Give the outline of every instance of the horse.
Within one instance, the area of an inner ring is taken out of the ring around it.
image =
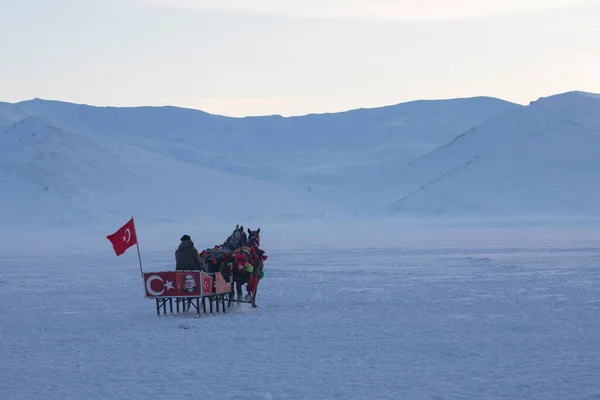
[[[256,285],[260,279],[266,257],[263,250],[260,250],[260,228],[254,231],[247,229],[248,234],[244,231],[244,227],[238,224],[232,233],[222,245],[203,250],[199,255],[204,264],[204,270],[208,273],[213,273],[220,272],[224,279],[228,282],[234,282],[236,287],[238,301],[243,298],[242,285],[247,284],[248,293],[247,298],[254,308],[255,306]]]
[[[249,246],[259,248],[260,246],[260,228],[259,228],[255,231],[253,231],[248,228],[248,234],[247,236],[248,240],[248,244]]]
[[[248,229],[248,236],[247,245],[240,248],[235,251],[228,264],[236,286],[237,297],[239,301],[243,298],[242,286],[247,283],[247,299],[254,308],[257,306],[255,302],[257,285],[261,277],[264,266],[264,260],[266,259],[265,252],[259,248],[260,244],[260,227],[255,231]]]
[[[221,272],[225,278],[225,268],[228,260],[234,251],[244,246],[248,243],[248,238],[244,230],[244,227],[238,224],[230,236],[220,245],[204,250],[199,254],[205,266],[205,271],[209,273]]]

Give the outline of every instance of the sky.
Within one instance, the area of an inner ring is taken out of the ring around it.
[[[172,105],[200,109],[212,113],[233,116],[281,114],[287,116],[381,106],[420,99],[492,96],[523,104],[541,97],[573,90],[600,93],[600,0],[251,0],[0,0],[0,97],[0,101],[12,102],[40,98],[104,106]]]

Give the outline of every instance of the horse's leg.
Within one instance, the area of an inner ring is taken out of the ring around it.
[[[251,301],[253,294],[251,290],[251,282],[254,274],[250,273],[245,277],[245,282],[247,286],[247,294],[245,298],[248,302],[252,302]]]
[[[243,296],[242,288],[243,282],[239,280],[237,281],[236,281],[237,299],[240,300],[242,300]]]
[[[257,289],[258,285],[258,281],[257,281],[254,286],[253,289],[251,296],[251,304],[253,308],[255,308],[257,307],[256,303]]]

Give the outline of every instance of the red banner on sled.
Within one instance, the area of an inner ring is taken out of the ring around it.
[[[213,283],[213,278],[209,275],[203,272],[201,273],[202,279],[202,295],[204,296],[208,296],[214,294],[212,293]]]
[[[146,297],[156,298],[169,297],[194,297],[201,296],[201,278],[200,271],[179,271],[175,272],[156,272],[144,273],[144,281],[146,293]]]

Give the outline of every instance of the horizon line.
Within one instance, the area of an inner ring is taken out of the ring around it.
[[[295,118],[310,116],[321,115],[341,114],[344,113],[365,110],[373,110],[420,102],[441,102],[461,100],[482,99],[492,99],[506,102],[521,106],[527,105],[497,97],[488,95],[474,95],[472,96],[452,97],[430,98],[421,98],[382,105],[358,107],[334,111],[315,112],[302,114],[285,115],[279,114],[268,114],[254,115],[236,116],[212,113],[199,108],[171,104],[155,105],[148,104],[134,105],[123,105],[95,104],[56,99],[37,97],[27,99],[14,102],[4,101],[0,99],[0,103],[9,104],[15,106],[20,106],[18,104],[36,101],[51,102],[97,108],[112,108],[125,109],[148,108],[173,108],[201,112],[212,116],[238,119],[268,117]],[[573,92],[577,92],[577,90],[567,92],[554,94],[558,95]]]
[[[515,105],[524,107],[528,105],[498,97],[487,95],[473,95],[475,96],[451,97],[429,98],[422,98],[387,104],[375,106],[368,106],[346,109],[335,111],[315,112],[303,114],[286,115],[278,114],[268,114],[254,115],[236,116],[212,113],[199,108],[171,104],[155,105],[148,104],[136,105],[117,105],[95,104],[71,101],[38,97],[12,102],[0,100],[0,104],[7,104],[15,106],[20,106],[18,104],[36,101],[51,102],[80,106],[98,108],[134,109],[139,108],[172,108],[200,112],[211,116],[237,119],[277,117],[284,118],[297,118],[311,116],[339,114],[364,110],[373,110],[392,107],[419,102],[444,102],[461,100],[484,99],[492,99],[506,102]],[[597,93],[574,89],[568,91],[555,93],[550,95],[543,96],[539,96],[535,99],[528,102],[529,104],[540,99],[569,94],[577,93],[589,95],[600,96],[600,93]]]

